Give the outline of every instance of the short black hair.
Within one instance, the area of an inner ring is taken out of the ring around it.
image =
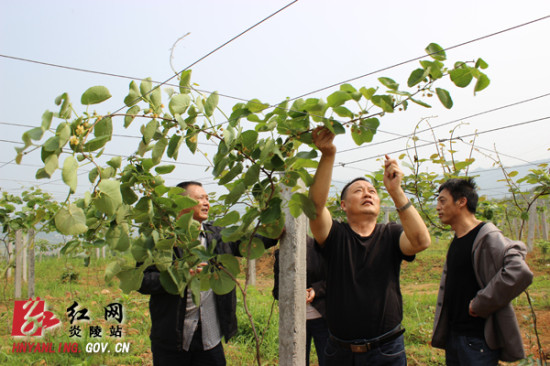
[[[464,178],[453,178],[448,180],[442,184],[439,188],[439,193],[446,189],[450,194],[455,202],[459,199],[463,197],[467,199],[467,203],[466,206],[469,212],[475,214],[477,206],[478,200],[477,186],[474,181],[472,177],[466,177]]]
[[[178,184],[177,187],[182,188],[186,190],[187,190],[187,187],[191,185],[196,185],[202,187],[202,183],[194,181],[185,181]]]
[[[361,181],[360,180],[368,182],[370,181],[364,177],[358,177],[349,182],[345,185],[341,192],[340,198],[340,202],[343,200],[348,189],[351,185],[357,181]]]

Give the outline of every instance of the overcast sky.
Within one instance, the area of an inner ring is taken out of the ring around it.
[[[376,72],[423,55],[426,45],[434,41],[445,48],[462,45],[446,52],[449,60],[466,61],[481,57],[490,65],[486,72],[492,81],[490,87],[474,97],[472,86],[460,91],[445,82],[440,84],[451,92],[456,106],[447,111],[434,99],[432,110],[413,105],[407,112],[384,117],[372,145],[356,149],[350,137],[338,136],[336,142],[339,152],[333,180],[340,182],[380,169],[381,162],[376,158],[387,152],[396,157],[407,147],[407,138],[396,139],[396,135],[410,136],[416,124],[427,117],[432,126],[445,125],[433,130],[438,139],[450,138],[449,130],[463,122],[454,135],[466,137],[456,148],[465,154],[470,151],[471,134],[477,131],[474,169],[490,169],[495,148],[506,166],[527,165],[535,161],[550,161],[550,44],[550,1],[463,1],[456,3],[436,1],[411,1],[377,2],[353,0],[300,0],[193,66],[193,80],[201,90],[223,94],[219,102],[228,115],[235,102],[255,98],[271,104],[300,96],[324,98],[336,89],[326,87],[369,74],[350,83],[355,86],[380,86],[376,79],[385,76],[404,84],[411,71],[418,67],[418,61]],[[34,180],[35,172],[41,165],[39,153],[28,154],[19,166],[14,164],[15,150],[28,126],[39,126],[44,110],[57,110],[53,99],[67,91],[76,109],[81,113],[80,96],[91,85],[105,85],[114,97],[95,108],[101,114],[122,108],[131,78],[164,81],[174,75],[170,63],[170,51],[177,39],[189,33],[174,49],[172,63],[176,70],[184,69],[238,34],[292,2],[275,0],[157,1],[129,0],[3,1],[0,13],[0,189],[16,194],[25,188],[38,185],[62,201],[68,191],[57,175],[51,180]],[[210,191],[217,189],[207,168],[208,159],[181,151],[176,171],[167,177],[168,185],[191,179],[202,180]],[[139,141],[137,128],[125,130],[118,119],[113,143],[109,144],[107,153],[127,156],[134,152]],[[119,75],[115,77],[71,70],[18,60],[12,57]],[[79,192],[89,188],[86,173],[79,177]],[[432,146],[419,150],[421,156],[430,156],[435,150]],[[433,135],[427,132],[419,138],[433,141]],[[213,146],[201,145],[201,149],[212,152]]]

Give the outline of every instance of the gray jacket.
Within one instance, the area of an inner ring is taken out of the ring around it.
[[[480,230],[474,241],[472,252],[473,265],[477,281],[481,289],[471,303],[472,309],[477,315],[486,319],[484,333],[486,342],[491,349],[501,349],[500,360],[510,362],[515,361],[525,357],[520,330],[513,308],[510,302],[528,287],[532,283],[533,275],[525,261],[527,250],[524,244],[519,241],[514,241],[504,236],[498,228],[491,223],[486,223]],[[443,305],[447,267],[447,262],[445,262],[440,284],[435,315],[432,342],[432,346],[438,348],[445,348],[449,328],[448,319],[448,308]]]

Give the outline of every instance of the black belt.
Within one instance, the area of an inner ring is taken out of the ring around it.
[[[342,340],[330,335],[330,339],[342,347],[350,350],[355,353],[364,353],[376,348],[399,337],[405,332],[405,328],[399,326],[387,333],[379,337],[369,340],[346,341]]]

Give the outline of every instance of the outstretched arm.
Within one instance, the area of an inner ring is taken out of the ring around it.
[[[425,224],[417,210],[413,206],[408,204],[409,200],[406,196],[401,186],[402,178],[404,175],[395,159],[392,159],[386,154],[384,180],[384,184],[394,203],[398,211],[401,222],[404,230],[400,238],[400,246],[401,252],[405,255],[413,255],[428,248],[431,243],[431,238],[428,230]]]
[[[324,127],[317,127],[312,131],[313,141],[316,146],[322,153],[314,178],[313,183],[309,190],[309,196],[312,200],[316,209],[316,219],[310,219],[310,228],[315,239],[320,246],[324,245],[330,231],[332,224],[332,218],[330,212],[326,207],[326,203],[328,198],[331,183],[333,167],[335,159],[336,148],[333,142],[335,135]]]

